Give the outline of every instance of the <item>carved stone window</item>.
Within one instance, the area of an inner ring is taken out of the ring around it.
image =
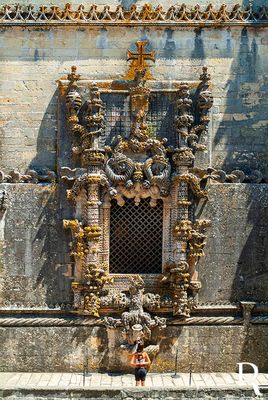
[[[135,204],[133,199],[127,199],[124,206],[120,207],[114,199],[112,202],[110,212],[110,261],[109,265],[110,273],[143,274],[161,274],[162,270],[162,246],[163,224],[163,202],[159,199],[155,207],[150,206],[150,199],[142,199],[138,206]]]
[[[63,180],[68,184],[67,199],[74,202],[74,219],[64,221],[64,226],[72,230],[73,243],[70,255],[74,265],[74,280],[72,287],[74,294],[73,309],[79,313],[84,313],[97,317],[110,311],[119,313],[128,308],[130,312],[122,313],[122,320],[108,319],[107,325],[123,324],[125,332],[130,332],[129,340],[133,342],[132,334],[140,323],[144,335],[149,337],[152,326],[163,326],[165,321],[158,317],[151,319],[148,313],[143,313],[143,307],[150,311],[168,313],[172,312],[174,316],[187,317],[196,303],[196,295],[200,287],[196,268],[199,257],[204,256],[205,231],[209,221],[196,219],[194,212],[198,199],[208,196],[202,184],[208,178],[204,170],[194,168],[195,152],[205,150],[206,146],[199,142],[200,137],[206,137],[209,120],[209,111],[213,102],[209,87],[210,77],[205,66],[198,82],[156,81],[149,70],[147,60],[155,61],[155,53],[146,51],[146,42],[137,42],[137,53],[128,50],[127,57],[132,63],[126,76],[114,81],[89,81],[80,79],[74,66],[67,80],[60,80],[60,89],[65,102],[60,109],[66,115],[66,119],[60,117],[59,132],[59,165]],[[73,158],[66,158],[68,145],[72,150]],[[61,168],[67,160],[69,167]]]

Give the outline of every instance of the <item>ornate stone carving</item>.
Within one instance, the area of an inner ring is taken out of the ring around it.
[[[104,161],[104,153],[98,149],[98,138],[104,130],[104,109],[102,100],[100,98],[100,93],[98,87],[93,84],[90,91],[90,100],[86,101],[83,107],[81,121],[79,119],[78,114],[81,108],[82,102],[80,94],[77,91],[77,82],[80,78],[80,75],[76,74],[76,67],[73,65],[71,74],[67,75],[70,82],[66,96],[67,120],[70,131],[74,135],[78,134],[78,143],[72,147],[73,154],[80,157],[81,161],[81,166],[84,168],[95,165],[102,164]]]
[[[75,280],[72,285],[74,297],[73,310],[81,314],[97,317],[110,311],[121,316],[104,318],[106,325],[110,327],[123,326],[128,345],[133,345],[138,337],[150,341],[152,329],[156,327],[163,328],[166,322],[165,318],[150,315],[149,312],[172,312],[175,317],[187,318],[197,303],[197,294],[201,286],[196,269],[196,263],[199,257],[203,257],[208,221],[194,219],[194,210],[196,199],[208,196],[204,184],[211,174],[193,168],[194,152],[197,148],[199,133],[207,129],[209,109],[212,105],[212,99],[208,88],[210,76],[204,68],[200,84],[191,85],[187,83],[176,82],[176,109],[175,124],[177,136],[172,148],[165,138],[153,135],[147,122],[147,118],[151,97],[151,84],[147,79],[151,77],[147,60],[154,61],[155,53],[146,51],[146,42],[137,42],[138,53],[128,51],[128,59],[132,61],[128,74],[123,83],[129,94],[129,105],[131,120],[130,130],[127,136],[116,135],[107,146],[101,149],[99,137],[103,134],[105,119],[105,110],[100,94],[107,89],[105,85],[98,81],[98,85],[90,83],[90,98],[83,103],[79,90],[82,81],[74,66],[69,75],[65,90],[61,92],[65,101],[68,130],[73,140],[73,155],[79,165],[77,168],[63,167],[61,171],[63,181],[68,184],[67,198],[73,201],[75,210],[73,219],[64,222],[64,227],[70,229],[72,234],[72,246],[70,255],[74,263],[74,274]],[[154,278],[155,284],[151,290],[146,280],[136,275],[125,276],[109,275],[110,208],[114,198],[120,206],[124,207],[127,199],[132,199],[137,207],[141,201],[148,198],[150,207],[156,207],[159,201],[163,201],[164,217],[163,274]],[[132,17],[135,21],[137,9],[134,4],[131,8]],[[159,20],[162,20],[163,10],[160,6],[157,10]],[[144,12],[146,19],[153,10],[148,6]],[[103,11],[103,17],[107,18],[110,8],[106,7]],[[92,19],[96,13],[96,6],[90,10]],[[192,138],[194,128],[196,130],[195,147]],[[122,7],[117,7],[117,14],[122,16]],[[192,94],[193,86],[198,90]]]
[[[23,174],[16,170],[12,170],[7,174],[4,172],[0,170],[0,183],[40,183],[45,182],[56,183],[57,178],[55,172],[50,170],[44,169],[42,173],[38,173],[38,172],[32,169],[31,170],[27,170],[25,174]]]
[[[189,257],[201,257],[205,255],[204,251],[206,235],[205,234],[206,229],[209,227],[211,222],[208,220],[197,220],[193,223],[192,228],[190,233],[189,242]]]
[[[150,90],[144,86],[145,82],[140,79],[145,79],[146,73],[146,69],[141,69],[146,65],[143,60],[144,54],[144,45],[141,47],[139,42],[139,50],[142,50],[141,59],[137,65],[135,72],[135,78],[136,86],[130,90],[130,103],[133,122],[129,138],[127,139],[117,136],[112,144],[112,154],[106,163],[105,171],[111,185],[110,193],[115,197],[117,194],[116,185],[123,185],[127,190],[132,191],[140,192],[141,183],[144,189],[148,189],[153,186],[158,187],[160,196],[165,196],[169,194],[171,166],[166,155],[167,150],[166,147],[167,140],[151,138],[149,134],[148,126],[146,120]],[[132,153],[139,154],[141,159],[138,161],[128,156]],[[121,188],[121,193],[125,195],[125,190]],[[134,197],[129,195],[125,197]]]
[[[72,9],[68,2],[64,8],[56,5],[47,6],[42,4],[39,9],[31,5],[16,4],[12,5],[10,4],[2,5],[0,11],[0,24],[7,25],[22,22],[29,25],[34,24],[43,25],[54,24],[67,24],[96,25],[126,25],[147,24],[159,26],[169,24],[170,26],[199,25],[203,26],[236,25],[256,25],[258,24],[267,25],[268,21],[268,7],[264,4],[258,7],[258,10],[253,10],[251,3],[245,8],[238,4],[228,7],[224,4],[217,8],[210,3],[205,6],[197,5],[193,7],[185,4],[170,6],[167,10],[160,5],[154,7],[150,4],[144,4],[139,7],[135,4],[132,4],[129,10],[125,9],[120,5],[112,8],[107,5],[100,7],[94,4],[87,7],[81,5],[76,9]]]
[[[123,332],[125,333],[128,344],[134,344],[138,338],[141,338],[149,340],[151,337],[151,332],[152,328],[157,327],[161,329],[166,327],[166,318],[151,317],[149,313],[145,312],[143,308],[154,311],[160,308],[160,296],[155,294],[149,293],[144,294],[144,280],[139,276],[133,276],[130,280],[130,285],[128,290],[129,294],[129,299],[127,305],[128,311],[123,312],[120,319],[116,319],[111,317],[106,317],[105,321],[108,327],[115,327],[123,325]],[[126,302],[123,296],[124,306]]]
[[[133,182],[131,179],[134,172],[135,167],[135,163],[129,158],[125,155],[119,152],[117,152],[109,158],[106,164],[105,171],[111,186],[110,191],[111,195],[115,196],[116,192],[115,186],[122,184],[126,185],[126,187],[133,187]]]

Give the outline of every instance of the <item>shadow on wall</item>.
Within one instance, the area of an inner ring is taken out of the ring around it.
[[[241,252],[239,259],[237,263],[237,267],[232,287],[231,302],[242,301],[268,302],[268,184],[260,184],[258,185],[248,185],[248,217],[247,222],[252,228]]]
[[[219,126],[214,139],[214,152],[213,167],[218,167],[230,172],[234,169],[241,169],[247,174],[256,169],[260,170],[264,176],[268,178],[267,146],[268,142],[267,127],[268,104],[267,100],[268,80],[260,60],[259,51],[254,28],[245,28],[241,31],[239,51],[231,67],[231,78],[228,82],[226,107],[223,119]],[[252,227],[250,234],[245,241],[238,260],[231,292],[230,302],[245,301],[268,302],[268,207],[267,184],[247,184],[248,208],[248,225]],[[262,350],[260,346],[256,347],[256,330],[252,326],[245,336],[241,358],[248,362],[254,362],[260,366],[264,359]],[[244,2],[243,6],[247,6],[249,2]],[[239,204],[237,204],[237,213],[239,213]],[[260,5],[255,1],[253,6]]]
[[[64,360],[65,368],[68,369],[79,372],[87,371],[94,372],[106,372],[113,369],[114,365],[112,365],[110,370],[110,358],[112,358],[113,354],[116,354],[114,345],[111,349],[108,347],[110,342],[108,338],[110,332],[105,327],[95,326],[93,327],[79,327],[79,329],[72,331],[70,339],[70,345],[66,350],[66,356]],[[120,353],[120,346],[117,352]]]
[[[44,206],[38,222],[39,229],[34,240],[41,240],[45,237],[42,252],[42,256],[45,260],[36,279],[36,286],[43,285],[46,289],[46,301],[48,305],[53,307],[59,304],[68,305],[72,300],[71,281],[72,273],[72,269],[67,259],[68,255],[68,239],[71,240],[64,231],[63,228],[61,202],[62,190],[58,186],[58,184],[52,184],[52,193],[49,200],[45,206]]]
[[[200,29],[196,29],[195,31],[194,48],[191,55],[191,58],[198,59],[204,59],[205,57],[204,47],[202,35],[202,30]]]
[[[267,134],[267,124],[268,104],[266,100],[268,87],[268,80],[263,73],[260,61],[258,46],[255,38],[250,39],[251,30],[245,27],[241,32],[240,41],[240,45],[237,58],[233,62],[230,73],[232,78],[227,83],[227,92],[225,113],[215,135],[213,144],[214,152],[213,166],[222,168],[229,172],[233,169],[241,169],[247,174],[254,170],[259,169],[266,176],[268,176],[268,164],[267,157],[268,153],[266,147],[268,143]]]
[[[56,143],[57,131],[57,108],[58,94],[56,90],[49,103],[45,112],[41,123],[39,129],[37,141],[37,154],[31,162],[29,166],[30,169],[34,169],[38,172],[42,173],[46,169],[56,171],[56,151],[57,147]]]
[[[162,58],[169,59],[173,59],[177,56],[178,56],[182,57],[180,55],[179,49],[176,47],[180,44],[174,39],[174,30],[167,28],[165,31],[165,42],[163,48],[159,52],[158,56]],[[202,34],[203,33],[202,29],[196,28],[193,33],[194,35],[194,47],[191,53],[190,58],[203,60],[204,58],[205,60],[205,55],[203,39]]]
[[[264,76],[259,59],[258,48],[255,38],[250,39],[250,29],[244,28],[241,32],[239,49],[237,57],[233,62],[231,69],[231,79],[227,82],[228,88],[226,98],[226,106],[224,115],[214,138],[214,160],[213,167],[219,167],[229,172],[237,168],[248,174],[257,169],[267,176],[267,124],[268,106],[266,101],[268,85],[264,80]],[[268,185],[256,185],[248,184],[247,188],[248,204],[248,224],[252,226],[252,230],[242,250],[237,264],[237,268],[233,283],[231,301],[250,300],[264,301],[268,299],[268,289],[264,289],[264,283],[268,278],[268,259],[267,236],[268,232],[267,215],[267,207],[265,207],[265,191]],[[220,159],[220,155],[224,155],[224,159]],[[257,197],[261,195],[262,201]]]
[[[71,242],[71,235],[63,229],[63,219],[67,218],[71,218],[72,208],[66,204],[66,189],[56,181],[51,183],[51,195],[48,202],[44,205],[37,225],[39,228],[35,240],[44,240],[42,255],[45,260],[36,280],[36,287],[42,284],[46,289],[46,301],[48,305],[53,306],[60,304],[69,304],[72,300],[71,282],[72,276],[72,266],[69,259],[69,242]],[[48,105],[39,129],[37,141],[37,154],[31,162],[29,166],[42,174],[49,170],[57,171],[57,136],[58,118],[57,111],[58,93],[56,90]]]

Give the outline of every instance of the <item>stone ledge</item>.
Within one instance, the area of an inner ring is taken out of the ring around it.
[[[92,399],[101,400],[105,399],[128,400],[141,399],[145,400],[160,399],[172,400],[183,399],[226,399],[230,400],[239,399],[252,399],[256,398],[252,388],[231,388],[227,387],[215,388],[195,389],[183,388],[179,389],[169,388],[162,389],[152,388],[130,388],[124,389],[117,387],[107,389],[101,388],[71,388],[67,390],[48,388],[40,389],[8,389],[0,390],[0,397],[9,400],[13,400],[26,398],[42,400],[43,399],[55,399],[59,400],[68,399],[77,399],[82,400],[91,398]],[[263,395],[265,394],[264,400],[268,394],[268,389],[261,389]]]

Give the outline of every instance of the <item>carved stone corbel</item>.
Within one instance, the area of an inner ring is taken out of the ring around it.
[[[251,318],[252,312],[256,305],[256,302],[246,301],[241,301],[240,304],[242,309],[244,321],[244,325],[246,328],[249,327]]]
[[[111,317],[106,317],[105,322],[108,327],[112,328],[123,325],[123,329],[128,345],[134,345],[138,338],[149,340],[151,337],[151,330],[156,327],[162,329],[166,327],[166,318],[152,317],[149,313],[144,311],[144,307],[151,311],[156,311],[160,306],[160,296],[150,293],[144,294],[144,280],[138,275],[137,275],[130,278],[130,285],[128,290],[129,294],[129,300],[127,304],[128,311],[123,312],[120,319],[116,319]]]

